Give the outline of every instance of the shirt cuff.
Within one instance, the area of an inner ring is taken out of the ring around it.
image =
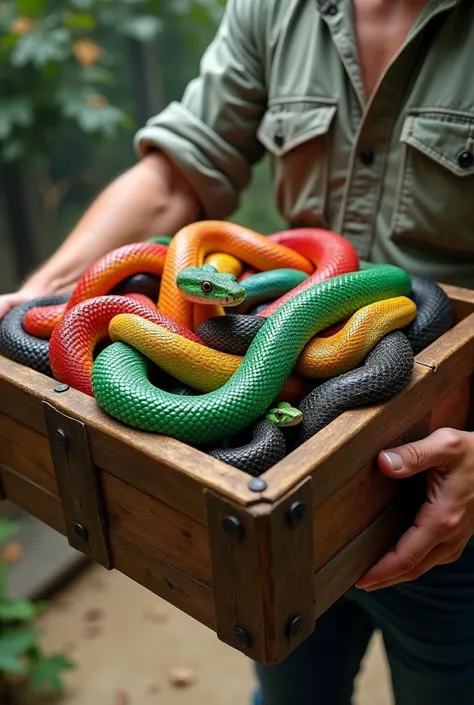
[[[134,137],[134,149],[139,157],[143,157],[154,146],[164,153],[187,179],[197,194],[208,218],[222,220],[229,216],[238,206],[240,193],[250,182],[250,167],[240,153],[191,112],[182,103],[173,102],[161,112],[147,121],[146,126],[139,130]]]

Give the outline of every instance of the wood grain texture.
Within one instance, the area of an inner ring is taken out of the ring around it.
[[[65,534],[66,530],[63,512],[61,503],[58,497],[46,491],[16,472],[12,469],[5,466],[0,466],[1,482],[5,492],[6,498],[30,514],[61,533]]]
[[[271,507],[263,504],[246,510],[212,493],[207,494],[213,584],[217,634],[219,638],[259,662],[269,664],[279,662],[314,630],[314,609],[312,593],[313,561],[311,506],[311,485],[308,479],[288,497]],[[294,502],[302,502],[307,508],[305,518],[297,525],[291,526],[287,519],[288,507]],[[224,528],[224,523],[230,516],[241,524],[242,537],[229,535]],[[301,630],[293,636],[286,631],[291,620],[300,614],[301,618]],[[251,641],[246,644],[239,640],[236,628],[242,628],[247,632]]]
[[[213,489],[245,506],[257,502],[259,497],[248,489],[249,476],[244,473],[174,439],[135,430],[112,419],[100,410],[95,400],[73,389],[61,394],[54,393],[55,382],[45,376],[0,356],[0,411],[45,436],[46,432],[41,405],[43,400],[51,404],[64,414],[76,418],[87,425],[91,450],[95,465],[100,467],[192,517],[205,522],[204,488]]]
[[[180,609],[209,628],[215,629],[214,607],[212,590],[207,586],[158,559],[157,557],[112,531],[110,535],[110,543],[115,568],[152,592]]]
[[[125,540],[141,547],[151,555],[188,574],[204,584],[211,585],[211,576],[208,534],[206,527],[202,524],[108,473],[102,472],[101,483],[106,509],[107,523],[111,531],[120,536]]]
[[[433,408],[430,416],[429,433],[443,427],[448,427],[463,430],[468,427],[470,414],[472,391],[472,378],[467,378],[457,387],[441,399]]]
[[[468,289],[440,283],[441,288],[443,289],[450,299],[453,311],[453,325],[455,325],[462,320],[474,312],[474,290]]]
[[[92,458],[86,426],[78,420],[62,414],[53,406],[45,402],[44,407],[45,419],[56,478],[66,523],[66,533],[70,545],[106,568],[112,568],[102,496],[95,467]],[[84,535],[79,534],[75,529],[79,526],[83,528]]]
[[[0,463],[14,469],[25,477],[54,495],[59,496],[57,484],[47,438],[16,420],[4,414],[0,414]]]
[[[413,514],[405,513],[400,503],[392,505],[379,517],[321,569],[316,573],[314,582],[315,592],[316,617],[319,617],[338,599],[388,550],[393,546],[400,535],[410,524]]]

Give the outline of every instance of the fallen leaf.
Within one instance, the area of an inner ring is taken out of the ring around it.
[[[145,615],[151,620],[160,623],[166,623],[169,619],[169,614],[159,605],[154,605]]]
[[[90,623],[85,624],[84,632],[84,636],[87,638],[94,638],[98,636],[102,633],[102,629],[100,625],[94,622]]]
[[[70,602],[68,600],[65,595],[60,593],[54,596],[53,596],[50,602],[53,607],[57,609],[63,610],[67,610],[70,606]]]
[[[156,683],[152,683],[148,686],[146,691],[147,695],[154,695],[160,692],[160,686]]]
[[[2,550],[0,557],[0,561],[7,563],[15,563],[21,560],[23,556],[24,551],[22,546],[19,542],[11,541],[6,543]]]
[[[114,705],[130,705],[131,701],[129,694],[126,691],[122,690],[116,692],[114,701]]]
[[[195,672],[191,669],[185,668],[175,668],[170,671],[169,676],[170,683],[175,687],[179,688],[188,687],[194,684],[196,680],[196,676]]]
[[[76,40],[73,45],[73,53],[78,63],[85,68],[92,68],[101,56],[103,52],[102,48],[88,38],[82,38]]]
[[[76,642],[67,642],[63,647],[63,651],[69,654],[74,653],[72,652],[76,651],[77,647],[78,646]]]
[[[86,611],[83,616],[84,621],[93,622],[99,621],[103,616],[105,612],[101,609],[96,607],[97,608],[91,608]]]
[[[107,587],[106,583],[102,578],[98,577],[99,578],[96,578],[90,582],[91,587],[96,590],[103,590]]]

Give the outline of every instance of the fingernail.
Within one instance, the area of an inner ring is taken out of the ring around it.
[[[386,460],[389,464],[392,471],[399,471],[403,469],[403,461],[401,457],[398,453],[391,451],[386,451],[382,453]]]

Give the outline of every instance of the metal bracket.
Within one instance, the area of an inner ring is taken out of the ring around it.
[[[212,583],[214,598],[217,635],[221,640],[242,651],[260,663],[271,664],[280,662],[315,629],[313,528],[311,482],[310,476],[281,500],[273,504],[263,502],[246,508],[236,505],[223,497],[206,491],[212,570]]]
[[[97,472],[91,454],[86,426],[81,422],[62,413],[49,403],[43,401],[43,411],[55,473],[65,520],[67,536],[70,545],[88,556],[94,561],[109,569],[113,567],[106,526],[105,517]]]

